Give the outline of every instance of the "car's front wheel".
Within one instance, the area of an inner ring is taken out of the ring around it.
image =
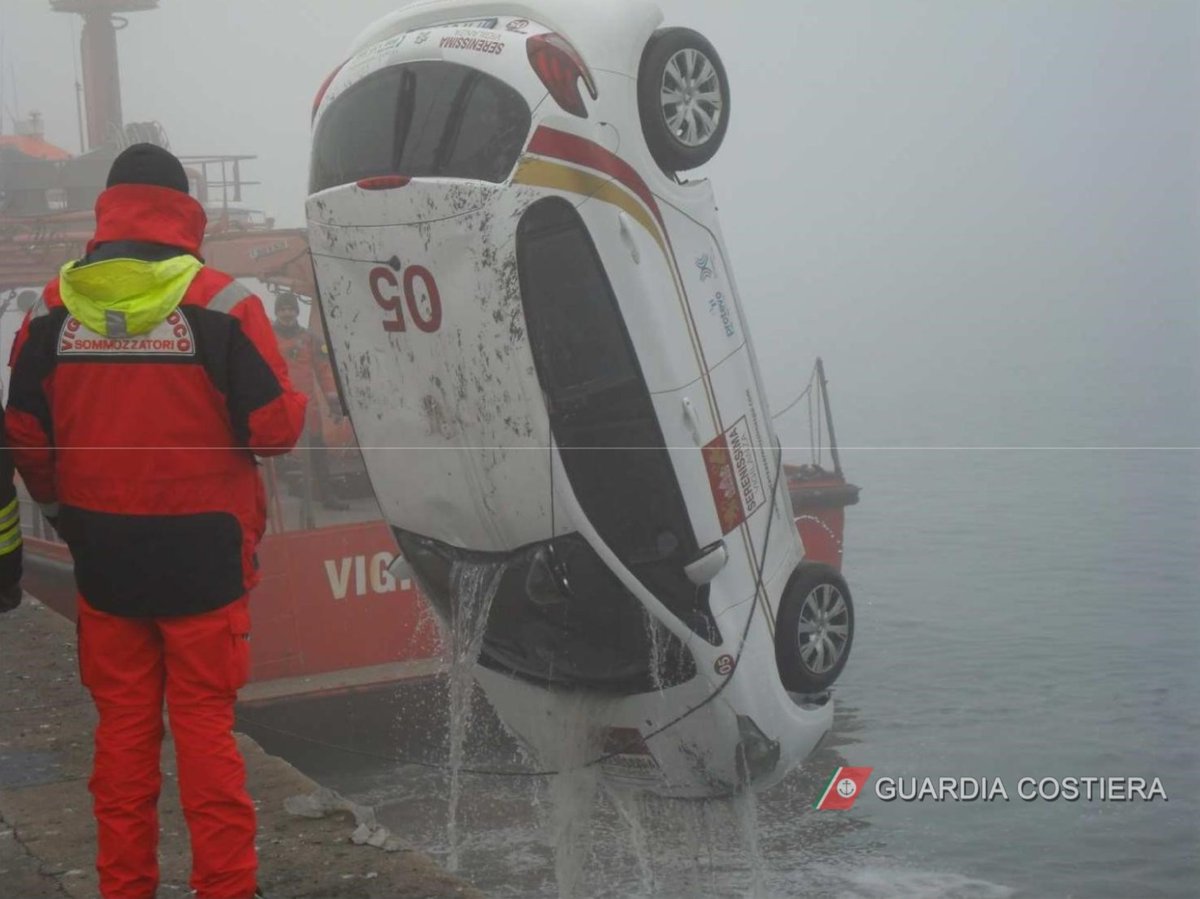
[[[803,563],[797,567],[784,591],[777,620],[776,641],[777,664],[783,684],[789,691],[807,694],[818,693],[830,687],[844,668],[852,645],[854,626],[854,613],[850,592],[845,580],[837,570],[825,564]]]
[[[720,147],[728,127],[730,111],[730,93],[725,69],[715,49],[703,35],[687,28],[670,28],[656,31],[643,52],[638,75],[638,103],[643,132],[651,153],[661,167],[669,173],[693,169],[710,160]]]

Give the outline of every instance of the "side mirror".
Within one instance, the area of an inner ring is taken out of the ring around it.
[[[718,542],[702,549],[698,557],[684,567],[685,574],[694,585],[701,586],[712,581],[728,562],[728,552],[723,541]]]

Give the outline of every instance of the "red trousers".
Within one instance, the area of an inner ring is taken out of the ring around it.
[[[190,834],[193,866],[190,885],[200,899],[250,899],[256,890],[255,809],[245,789],[245,766],[232,734],[236,693],[248,677],[250,624],[247,597],[212,612],[191,616],[155,618],[121,618],[98,611],[78,597],[79,653],[81,676],[99,711],[93,770],[89,783],[98,829],[98,873],[103,899],[149,899],[155,895],[159,878],[157,847],[159,832],[157,805],[162,779],[160,769],[164,697],[175,743],[181,804]]]

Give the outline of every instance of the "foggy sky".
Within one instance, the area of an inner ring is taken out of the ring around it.
[[[1200,4],[1191,0],[830,0],[818,3],[660,0],[668,24],[692,26],[713,40],[729,71],[734,105],[726,145],[703,173],[713,179],[733,265],[774,409],[782,408],[801,389],[816,354],[826,359],[841,442],[853,446],[1198,446],[1200,437]],[[249,198],[285,225],[302,225],[311,103],[317,87],[366,25],[399,4],[377,0],[164,0],[159,11],[134,14],[120,39],[125,121],[159,120],[179,154],[254,153],[248,176],[264,182]],[[6,132],[14,105],[44,113],[48,140],[78,152],[72,62],[79,23],[38,0],[0,0]],[[786,444],[806,443],[803,406],[777,423]]]

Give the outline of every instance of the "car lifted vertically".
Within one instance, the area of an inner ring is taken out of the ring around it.
[[[688,28],[660,28],[660,10],[643,0],[456,3],[441,0],[410,5],[370,27],[315,100],[308,221],[318,287],[339,378],[383,513],[429,600],[447,624],[480,614],[482,630],[476,676],[502,719],[548,765],[599,764],[609,779],[668,795],[698,797],[772,785],[811,752],[832,724],[829,688],[847,660],[854,624],[849,592],[837,570],[805,559],[781,473],[781,459],[708,182],[676,177],[712,158],[730,123],[730,93],[722,63],[709,41]],[[561,721],[578,721],[576,746],[564,746]]]

